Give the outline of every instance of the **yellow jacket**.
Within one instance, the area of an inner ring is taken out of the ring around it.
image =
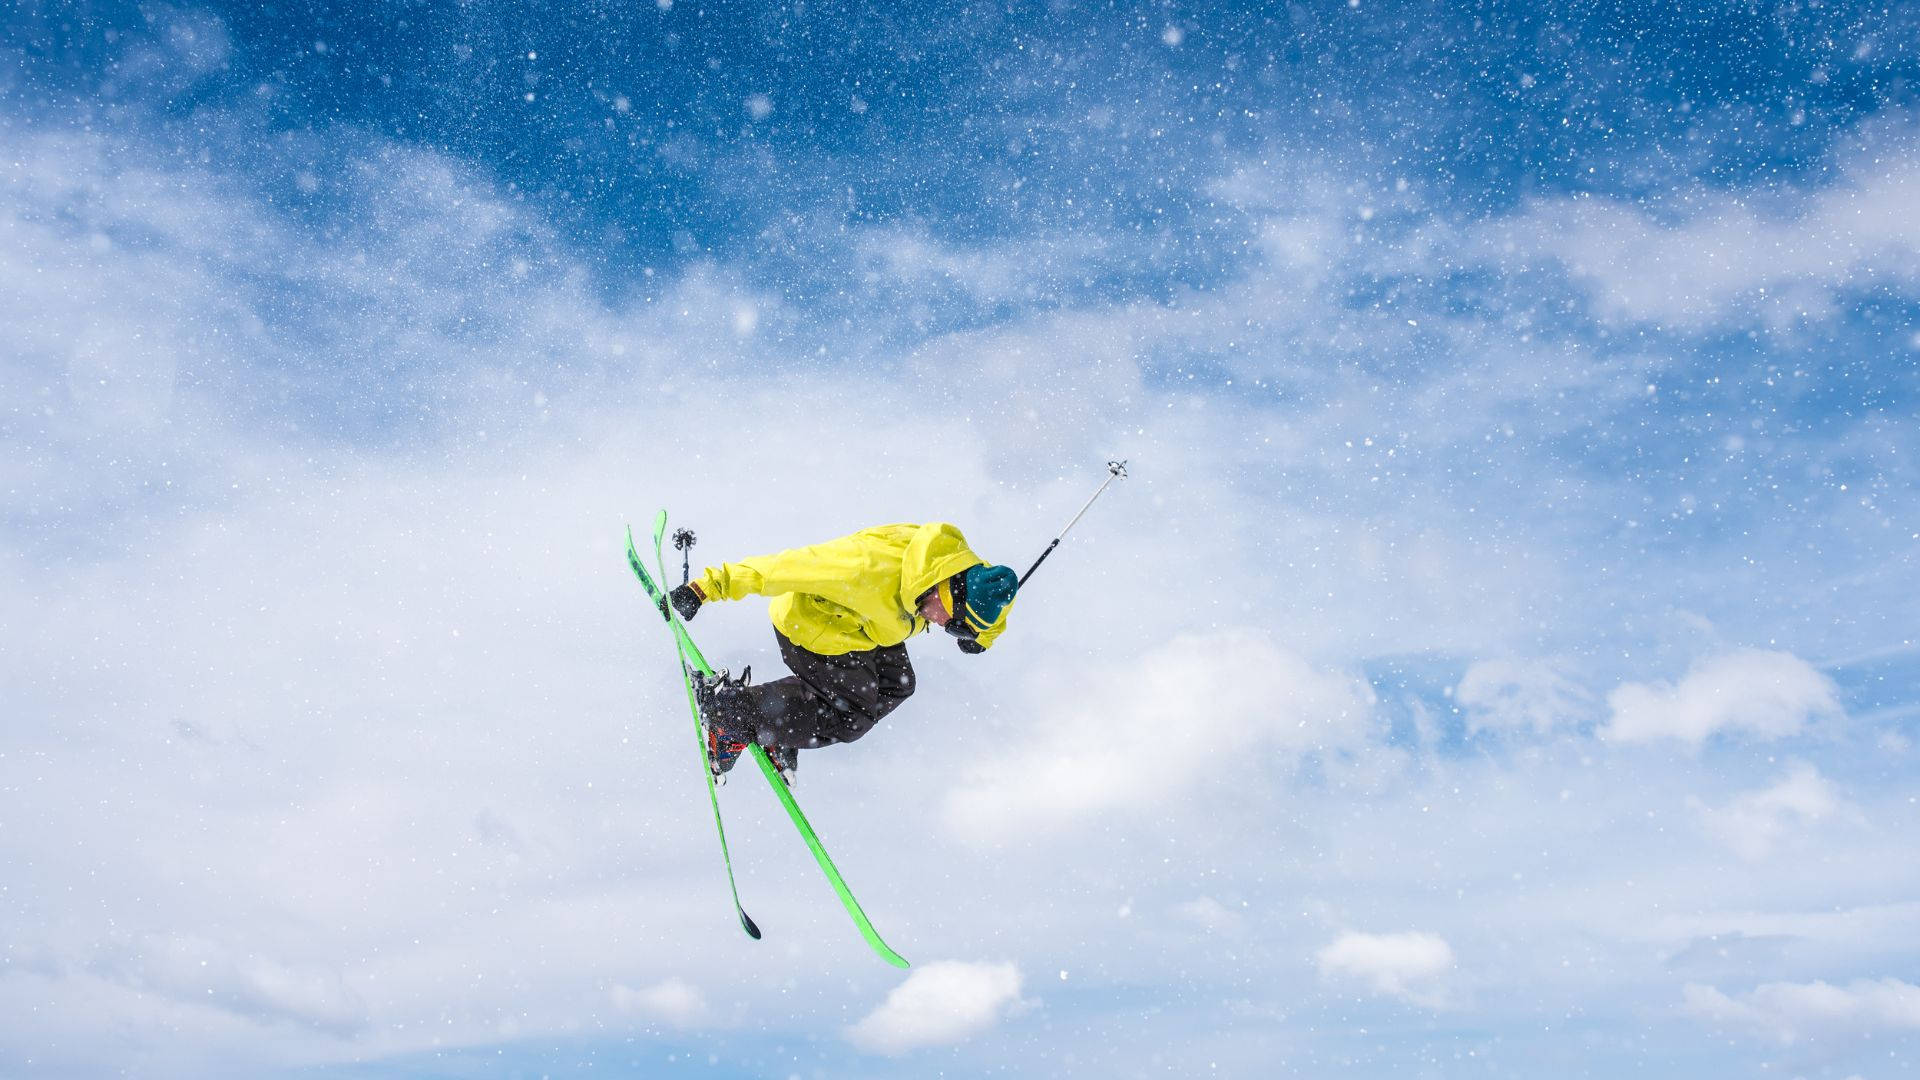
[[[820,655],[838,655],[899,644],[928,625],[918,614],[918,598],[953,575],[985,562],[969,548],[961,530],[948,523],[882,525],[819,544],[707,568],[695,582],[705,600],[738,600],[754,594],[774,597],[768,610],[775,627],[798,646]],[[1004,627],[1004,617],[999,625],[980,635],[979,644],[989,647]]]

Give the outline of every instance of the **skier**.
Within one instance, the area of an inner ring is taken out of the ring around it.
[[[903,642],[931,625],[944,627],[966,654],[983,653],[1001,634],[1020,579],[1010,567],[988,564],[971,550],[958,527],[945,523],[883,525],[820,544],[710,567],[666,596],[684,620],[692,620],[705,602],[772,596],[769,610],[781,656],[793,675],[755,686],[749,685],[750,668],[734,679],[723,670],[710,679],[696,673],[695,694],[706,728],[711,766],[717,775],[728,772],[749,743],[759,743],[790,783],[800,749],[858,740],[913,693],[916,679]]]

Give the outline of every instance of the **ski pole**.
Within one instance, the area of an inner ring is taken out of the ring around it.
[[[690,550],[696,541],[695,535],[691,530],[679,529],[673,535],[674,546],[683,553],[683,587],[690,581]]]
[[[1112,482],[1116,478],[1127,477],[1125,461],[1111,461],[1107,463],[1108,477],[1094,494],[1049,544],[1028,570],[1019,579],[1015,588],[1023,587],[1026,582],[1059,544],[1064,537]]]

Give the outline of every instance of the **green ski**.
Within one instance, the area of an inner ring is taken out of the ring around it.
[[[758,744],[748,750],[867,943],[879,957],[895,967],[904,968],[911,966],[881,938],[851,892],[793,796],[788,784]],[[682,673],[699,733],[703,771],[707,773],[709,792],[713,800],[716,824],[720,821],[716,792],[711,770],[706,767],[705,733],[699,727],[698,709],[694,702],[689,666],[711,677],[713,672],[688,633],[677,612],[668,604],[668,617],[680,652]],[[665,596],[664,588],[656,588],[639,561],[628,529],[628,561],[657,606]],[[668,514],[661,509],[654,522],[654,545],[660,584],[667,582],[662,547]],[[760,936],[757,928],[740,908],[736,888],[735,903],[744,927],[755,939]],[[730,885],[733,879],[730,856],[726,856]],[[723,857],[726,853],[724,832],[721,828]]]
[[[707,763],[706,738],[700,722],[691,684],[686,678],[683,665],[682,673],[690,707],[694,712],[694,726],[702,773],[706,778],[714,818],[736,912],[743,929],[749,937],[758,940],[763,934],[741,905],[717,797],[716,785]],[[665,591],[655,584],[642,563],[629,526],[627,533],[627,561],[656,608],[665,601]],[[664,528],[665,514],[662,510],[657,521],[657,528]],[[666,580],[663,573],[662,585]]]

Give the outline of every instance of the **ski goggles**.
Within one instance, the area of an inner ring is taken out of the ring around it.
[[[963,576],[956,575],[942,581],[937,587],[938,598],[949,614],[949,619],[944,628],[949,634],[958,638],[971,639],[977,637],[977,633],[965,616],[965,582]]]
[[[950,581],[950,587],[943,583],[943,600],[950,597],[954,605],[949,609],[953,614],[945,628],[949,634],[957,638],[973,640],[997,625],[997,621],[989,621],[968,602],[965,575],[955,575]]]

